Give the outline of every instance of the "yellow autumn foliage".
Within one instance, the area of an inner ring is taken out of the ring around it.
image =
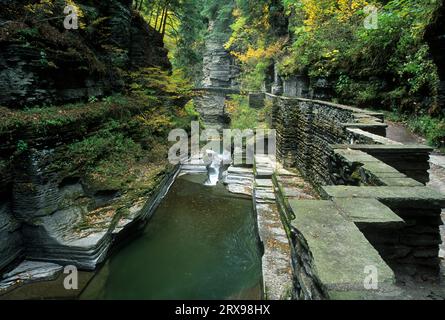
[[[269,7],[266,5],[264,5],[261,11],[262,12],[261,16],[253,22],[248,23],[246,16],[245,18],[239,8],[235,8],[232,13],[236,21],[231,25],[232,31],[231,36],[225,45],[225,49],[229,50],[233,47],[239,45],[247,39],[251,38],[255,38],[258,34],[258,30],[262,30],[265,34],[271,27],[269,21]]]
[[[78,18],[79,27],[80,29],[84,29],[86,26],[84,22],[83,23],[84,13],[82,10],[79,5],[78,5],[72,0],[65,0],[67,6],[71,6],[74,10]]]
[[[362,9],[369,4],[367,0],[301,0],[303,5],[303,9],[306,15],[305,25],[312,28],[315,28],[320,25],[329,18],[333,16],[336,16],[338,20],[344,22],[349,20],[357,11]]]
[[[40,0],[40,2],[29,4],[24,6],[24,10],[36,16],[40,19],[44,20],[51,19],[55,16],[62,19],[63,17],[65,6],[71,6],[74,10],[77,16],[78,20],[79,28],[83,30],[86,26],[83,21],[84,13],[80,6],[72,0],[63,0],[65,1],[57,0]]]
[[[258,48],[248,47],[247,52],[243,53],[232,51],[231,54],[237,58],[241,62],[246,64],[251,63],[255,63],[259,60],[272,58],[278,54],[282,49],[284,44],[284,40],[280,40],[266,47],[263,43]]]

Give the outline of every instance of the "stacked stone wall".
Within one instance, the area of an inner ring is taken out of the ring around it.
[[[424,280],[437,280],[439,276],[439,263],[438,254],[440,241],[441,207],[445,206],[444,196],[424,186],[428,182],[429,154],[432,148],[417,145],[406,146],[373,133],[374,128],[384,128],[382,115],[368,111],[321,101],[277,96],[266,93],[266,98],[272,105],[272,123],[277,132],[277,157],[282,164],[290,168],[296,168],[321,191],[322,195],[328,199],[346,198],[352,201],[362,198],[371,198],[376,199],[403,220],[403,223],[384,222],[354,221],[358,227],[396,274],[397,280],[402,281],[407,279]],[[324,187],[336,185],[355,186],[359,189],[346,189],[332,194],[323,192]],[[346,156],[338,156],[338,148],[351,155]],[[360,189],[369,187],[378,189]],[[295,252],[301,252],[297,247]]]

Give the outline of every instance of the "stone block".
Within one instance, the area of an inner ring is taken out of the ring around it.
[[[293,229],[303,237],[312,259],[311,266],[314,275],[328,295],[332,292],[356,291],[364,291],[364,271],[367,266],[375,266],[379,272],[379,283],[381,288],[393,284],[395,275],[382,259],[378,253],[367,240],[354,223],[341,216],[337,208],[332,201],[296,200],[289,200],[295,218],[291,223]]]
[[[265,101],[265,97],[264,93],[249,93],[248,100],[249,107],[255,109],[262,109],[264,106]]]
[[[389,208],[377,200],[376,199],[356,198],[352,199],[344,198],[335,198],[334,202],[342,214],[344,216],[349,220],[358,223],[375,223],[384,226],[397,226],[404,225],[404,221],[395,213]]]
[[[386,204],[390,205],[391,208],[405,206],[405,207],[426,208],[440,208],[445,207],[445,196],[431,188],[425,187],[411,187],[385,186],[379,187],[367,186],[363,187],[349,186],[324,186],[321,189],[326,197],[331,198],[374,198],[382,201]]]

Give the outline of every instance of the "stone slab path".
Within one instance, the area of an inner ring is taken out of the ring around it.
[[[255,210],[257,214],[257,222],[260,239],[263,245],[264,251],[262,259],[263,281],[263,286],[266,300],[287,300],[291,298],[293,290],[292,266],[290,246],[288,238],[281,219],[279,210],[276,201],[275,188],[272,180],[272,176],[275,170],[274,162],[266,156],[257,156],[255,159],[255,180],[253,198]]]

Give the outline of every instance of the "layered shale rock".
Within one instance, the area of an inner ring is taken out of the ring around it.
[[[70,175],[76,170],[73,163],[69,169],[54,171],[54,164],[60,154],[64,152],[64,148],[60,147],[52,150],[32,150],[23,154],[21,158],[21,165],[16,168],[12,202],[14,207],[5,202],[0,207],[1,266],[5,267],[15,259],[22,257],[32,260],[55,262],[62,265],[74,265],[84,270],[94,270],[105,258],[116,236],[136,223],[144,223],[149,219],[175,178],[176,171],[159,175],[154,182],[155,188],[150,192],[150,196],[127,208],[118,190],[107,189],[106,185],[99,187],[93,186],[83,178]]]
[[[214,22],[211,21],[209,27],[209,31],[210,36],[206,43],[206,45],[203,62],[203,78],[202,85],[205,87],[212,87],[231,88],[238,87],[238,82],[239,68],[235,63],[234,59],[224,47],[224,40],[212,36]]]
[[[203,62],[203,78],[201,82],[202,90],[201,95],[195,99],[196,108],[204,124],[207,128],[221,130],[228,126],[230,120],[225,107],[230,94],[239,93],[239,88],[238,77],[240,71],[233,58],[228,51],[224,48],[225,40],[215,35],[214,24],[216,23],[212,20],[209,24],[209,36],[206,41],[206,45]]]
[[[161,36],[144,22],[142,18],[131,9],[131,1],[115,0],[93,4],[89,1],[76,1],[82,13],[79,30],[66,30],[63,24],[65,16],[63,12],[65,1],[55,1],[47,8],[43,5],[23,19],[24,15],[30,9],[25,9],[26,4],[36,6],[35,1],[25,1],[1,4],[0,17],[0,45],[2,49],[0,53],[0,105],[14,107],[67,102],[103,96],[122,89],[125,83],[118,68],[153,66],[170,67]],[[53,15],[43,14],[38,10],[51,10]]]
[[[89,99],[97,102],[99,97],[123,91],[128,84],[128,74],[121,70],[132,71],[147,67],[155,67],[166,70],[171,68],[161,35],[152,29],[131,7],[132,0],[95,1],[75,1],[82,13],[78,30],[66,30],[63,25],[65,1],[53,1],[48,4],[30,1],[1,1],[0,7],[0,112],[4,119],[0,125],[0,253],[0,274],[9,271],[24,259],[52,262],[62,265],[74,265],[82,269],[92,270],[105,258],[115,237],[134,225],[148,220],[174,177],[171,167],[165,162],[153,164],[153,168],[141,168],[142,187],[123,188],[127,180],[110,185],[108,181],[92,180],[84,167],[85,160],[93,165],[105,159],[107,155],[90,153],[90,149],[100,146],[111,137],[128,137],[124,142],[133,141],[127,125],[136,115],[148,110],[149,106],[136,99],[122,98],[124,102],[109,101],[86,104],[77,103]],[[23,273],[38,278],[48,270],[46,264],[41,268],[24,263],[6,277],[6,282],[21,281]],[[94,136],[92,145],[80,152],[77,161],[73,157],[72,148]],[[110,131],[106,128],[110,123],[119,124]],[[25,107],[38,111],[27,113]],[[25,15],[31,7],[34,14]],[[108,148],[114,148],[115,140],[111,139],[112,143]],[[54,104],[64,104],[58,107],[49,107]],[[71,106],[67,102],[77,102]]]
[[[215,129],[220,130],[228,126],[230,120],[225,108],[228,97],[226,92],[222,90],[207,90],[201,92],[203,93],[194,99],[197,111],[200,113],[200,117],[207,129]]]
[[[0,199],[0,270],[18,258],[23,255],[23,242],[20,230],[20,224],[13,218],[11,210],[11,206],[9,202]]]
[[[39,262],[31,261],[23,261],[19,266],[12,271],[7,273],[3,275],[3,280],[0,280],[0,292],[3,290],[7,290],[15,286],[20,285],[26,284],[30,282],[39,281],[48,281],[55,280],[62,272],[63,267],[59,265],[52,263]]]

